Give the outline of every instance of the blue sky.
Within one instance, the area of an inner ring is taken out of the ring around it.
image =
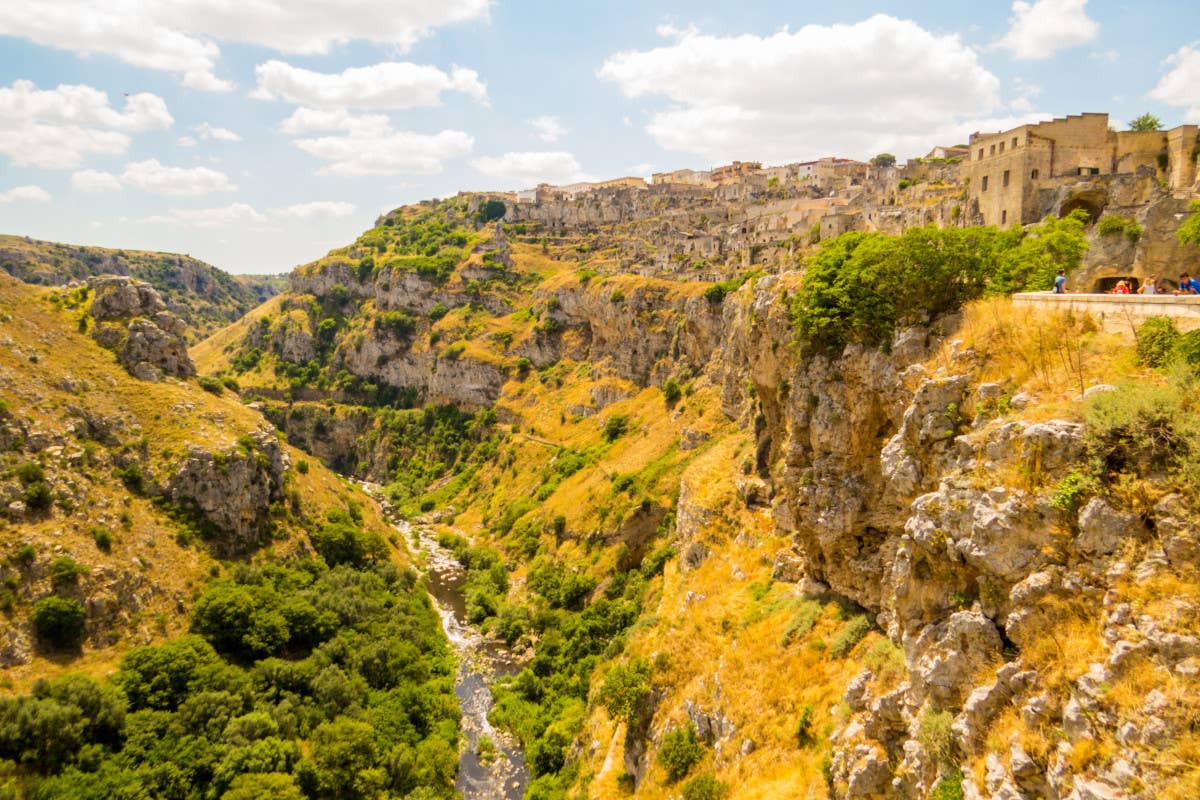
[[[75,243],[184,252],[234,272],[281,272],[351,240],[384,209],[464,189],[507,189],[754,159],[774,164],[832,155],[863,158],[885,150],[904,157],[1028,120],[1084,111],[1108,111],[1117,126],[1147,110],[1171,126],[1200,119],[1200,5],[1193,1],[1125,3],[1080,0],[956,3],[663,2],[507,0],[371,1],[264,0],[243,4],[207,0],[7,0],[0,4],[0,231]]]

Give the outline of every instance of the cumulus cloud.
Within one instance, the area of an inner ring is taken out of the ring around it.
[[[249,225],[261,225],[267,222],[266,216],[246,203],[238,202],[227,206],[201,209],[169,209],[167,213],[143,218],[140,222],[152,224],[177,224],[203,228],[243,227]]]
[[[330,201],[314,201],[305,203],[296,204],[272,210],[272,215],[279,217],[305,220],[327,218],[343,218],[351,216],[356,211],[356,206],[350,202]]]
[[[380,114],[368,115],[356,115],[344,109],[314,109],[303,107],[297,109],[279,125],[281,132],[290,135],[300,135],[308,133],[337,131],[347,133],[356,132],[365,134],[386,132],[390,126],[388,116]]]
[[[434,66],[402,62],[387,62],[364,67],[349,68],[340,73],[321,73],[293,66],[281,61],[273,60],[256,66],[257,87],[251,96],[266,100],[284,100],[295,104],[317,109],[406,109],[439,105],[444,92],[460,92],[484,104],[487,100],[487,89],[474,70],[455,67],[448,73]]]
[[[1080,45],[1095,39],[1099,31],[1099,25],[1086,15],[1087,0],[1036,0],[1030,3],[1023,0],[1013,0],[1009,31],[995,45],[1000,48],[1010,50],[1016,59],[1035,60],[1048,58],[1058,51]]]
[[[237,188],[224,173],[204,167],[176,167],[161,164],[156,158],[128,164],[120,177],[120,182],[125,185],[158,195],[177,197],[199,196],[215,192],[233,191]]]
[[[533,127],[538,138],[547,143],[554,143],[568,132],[566,128],[562,125],[558,117],[550,115],[542,115],[529,120],[529,124]]]
[[[61,85],[51,90],[40,90],[30,80],[17,80],[9,87],[0,87],[0,152],[10,157],[15,165],[59,169],[75,168],[88,154],[118,154],[127,150],[131,142],[130,133],[167,128],[174,123],[163,99],[153,94],[139,93],[126,98],[124,109],[119,111],[111,105],[107,93],[85,85]]]
[[[540,183],[564,184],[593,179],[586,174],[573,154],[563,151],[547,151],[543,152],[511,152],[496,156],[485,156],[472,160],[471,166],[481,173],[504,183],[504,188],[523,188],[535,186]]]
[[[702,156],[712,163],[750,157],[774,162],[831,155],[866,157],[882,151],[917,152],[1008,120],[1009,114],[1000,99],[1000,81],[980,64],[977,54],[954,35],[936,35],[907,20],[879,14],[852,25],[811,25],[766,36],[748,35],[724,37],[701,34],[694,29],[671,29],[671,43],[651,50],[620,52],[605,60],[598,76],[616,83],[627,97],[662,96],[670,105],[652,114],[646,129],[663,148]]]
[[[5,204],[21,202],[32,202],[45,203],[51,201],[51,196],[46,190],[34,185],[25,185],[11,188],[0,193],[0,204]]]
[[[71,177],[71,185],[78,190],[86,192],[96,192],[119,191],[123,188],[119,178],[111,173],[94,170],[84,170],[73,173]]]
[[[198,144],[198,140],[194,137],[190,135],[185,135],[177,138],[177,145],[181,147],[194,147]]]
[[[226,0],[126,0],[98,4],[92,0],[7,0],[0,4],[0,35],[14,36],[83,55],[106,54],[134,66],[178,74],[186,87],[207,91],[228,91],[234,84],[214,74],[220,51],[214,40],[244,43],[295,54],[325,54],[335,46],[358,40],[388,45],[404,51],[438,27],[486,18],[491,0],[441,0],[435,4],[410,0],[382,8],[376,0],[259,0],[239,3]]]
[[[353,129],[344,134],[294,140],[294,144],[302,151],[326,163],[316,174],[342,176],[435,174],[441,172],[445,161],[466,156],[474,149],[474,139],[468,133],[455,130],[445,130],[432,135],[392,129],[385,121],[382,126]]]
[[[195,126],[193,129],[200,140],[212,140],[228,142],[232,142],[241,141],[242,137],[236,133],[225,128],[213,126],[206,121]]]
[[[1192,122],[1200,122],[1200,45],[1194,44],[1182,47],[1174,54],[1168,58],[1166,63],[1172,67],[1149,94],[1151,98],[1171,105],[1185,108],[1188,120]]]

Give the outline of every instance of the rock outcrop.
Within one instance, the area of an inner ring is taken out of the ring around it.
[[[90,280],[89,285],[95,294],[91,308],[91,315],[96,322],[92,335],[100,344],[116,354],[119,362],[133,375],[142,380],[157,381],[168,375],[185,379],[197,373],[187,350],[186,325],[168,310],[159,293],[149,284],[129,278],[116,276],[102,276]]]

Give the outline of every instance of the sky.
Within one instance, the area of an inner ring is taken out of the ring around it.
[[[866,158],[883,151],[906,159],[986,131],[1083,111],[1109,112],[1115,128],[1148,111],[1170,126],[1200,122],[1200,3],[1193,1],[1024,0],[980,2],[890,2],[555,0],[5,0],[0,3],[0,232],[65,242],[186,253],[235,273],[281,273],[351,241],[383,211],[462,190],[508,190],[750,160],[779,164],[828,156]]]

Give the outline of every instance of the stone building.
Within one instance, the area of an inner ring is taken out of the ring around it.
[[[762,168],[761,162],[749,162],[735,161],[731,164],[711,169],[710,175],[712,180],[717,183],[736,180],[749,175],[761,172]]]
[[[689,169],[681,169],[670,172],[662,173],[654,173],[651,177],[651,182],[654,186],[675,184],[711,187],[715,184],[709,171],[700,171]]]
[[[1193,153],[1197,143],[1197,125],[1184,125],[1166,132],[1111,131],[1107,113],[1084,113],[995,133],[975,133],[969,138],[970,160],[964,164],[969,204],[983,224],[1005,227],[1036,222],[1046,213],[1065,214],[1080,207],[1096,219],[1103,209],[1102,191],[1090,192],[1085,185],[1069,195],[1060,208],[1044,208],[1043,190],[1052,190],[1097,176],[1132,174],[1144,169],[1157,174],[1174,190],[1189,191],[1196,179],[1196,165]]]

